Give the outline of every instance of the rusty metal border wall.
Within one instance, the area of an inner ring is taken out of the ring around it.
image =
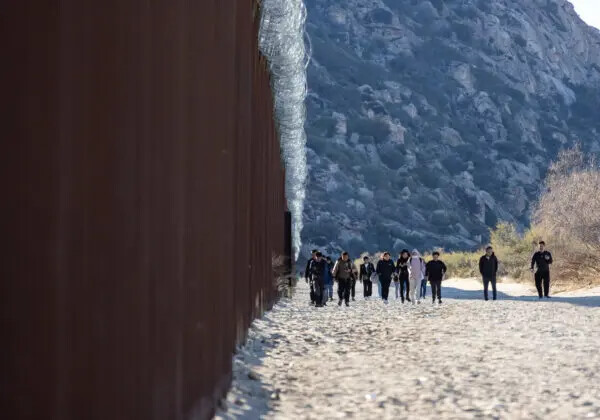
[[[266,65],[257,53],[257,5],[251,0],[156,1],[6,0],[0,10],[2,149],[1,182],[2,198],[1,335],[3,345],[0,417],[4,419],[117,420],[205,419],[212,415],[216,402],[230,385],[231,355],[253,319],[272,304],[277,294],[273,288],[272,255],[291,254],[289,216],[285,218],[284,174],[272,114],[273,104]]]

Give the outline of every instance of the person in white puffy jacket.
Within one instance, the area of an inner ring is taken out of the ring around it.
[[[425,277],[425,263],[417,249],[413,249],[409,263],[410,274],[409,279],[409,299],[413,304],[420,303],[420,292],[422,279]]]

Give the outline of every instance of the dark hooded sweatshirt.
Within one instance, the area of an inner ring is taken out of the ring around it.
[[[488,258],[487,255],[482,256],[479,261],[479,270],[481,274],[484,278],[495,279],[498,269],[498,261],[494,253]]]

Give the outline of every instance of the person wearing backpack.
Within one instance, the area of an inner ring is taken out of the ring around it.
[[[363,256],[363,264],[360,265],[360,278],[363,283],[363,295],[365,299],[367,299],[372,296],[372,284],[371,277],[375,271],[375,267],[369,260],[369,256]]]
[[[332,273],[338,284],[338,299],[339,297],[338,305],[341,306],[343,300],[346,306],[349,306],[351,283],[355,271],[354,264],[350,261],[348,252],[343,252],[335,264]]]
[[[484,300],[488,302],[488,289],[490,282],[492,286],[492,296],[493,300],[497,299],[496,279],[498,268],[498,261],[495,255],[491,246],[487,246],[486,249],[486,253],[480,258],[479,263],[479,270],[483,280],[484,290]]]
[[[408,266],[410,271],[409,280],[409,297],[407,298],[410,303],[411,300],[413,304],[420,303],[420,293],[422,278],[426,277],[425,276],[425,263],[417,249],[413,249],[412,254],[408,262]]]
[[[408,263],[410,256],[409,250],[404,249],[401,252],[396,264],[396,272],[398,281],[399,282],[395,283],[396,289],[396,300],[398,297],[399,293],[403,304],[405,300],[405,295],[408,300],[409,296],[409,267]]]
[[[377,266],[376,271],[379,276],[379,281],[381,285],[381,296],[385,304],[388,304],[388,300],[389,290],[392,278],[395,272],[395,266],[393,262],[390,258],[389,252],[385,252],[383,255],[383,259],[378,262]]]

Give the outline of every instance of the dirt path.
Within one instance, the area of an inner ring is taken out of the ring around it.
[[[225,403],[226,409],[217,415],[217,419],[325,419],[351,417],[359,419],[522,418],[568,419],[577,418],[600,418],[600,289],[557,296],[540,302],[527,287],[519,285],[500,285],[500,301],[483,301],[479,283],[470,280],[450,281],[443,285],[444,305],[410,305],[394,301],[385,307],[379,299],[364,301],[361,297],[348,308],[331,305],[325,308],[313,308],[308,305],[308,288],[301,283],[295,296],[278,304],[275,309],[253,324],[247,344],[234,359],[234,383]]]

